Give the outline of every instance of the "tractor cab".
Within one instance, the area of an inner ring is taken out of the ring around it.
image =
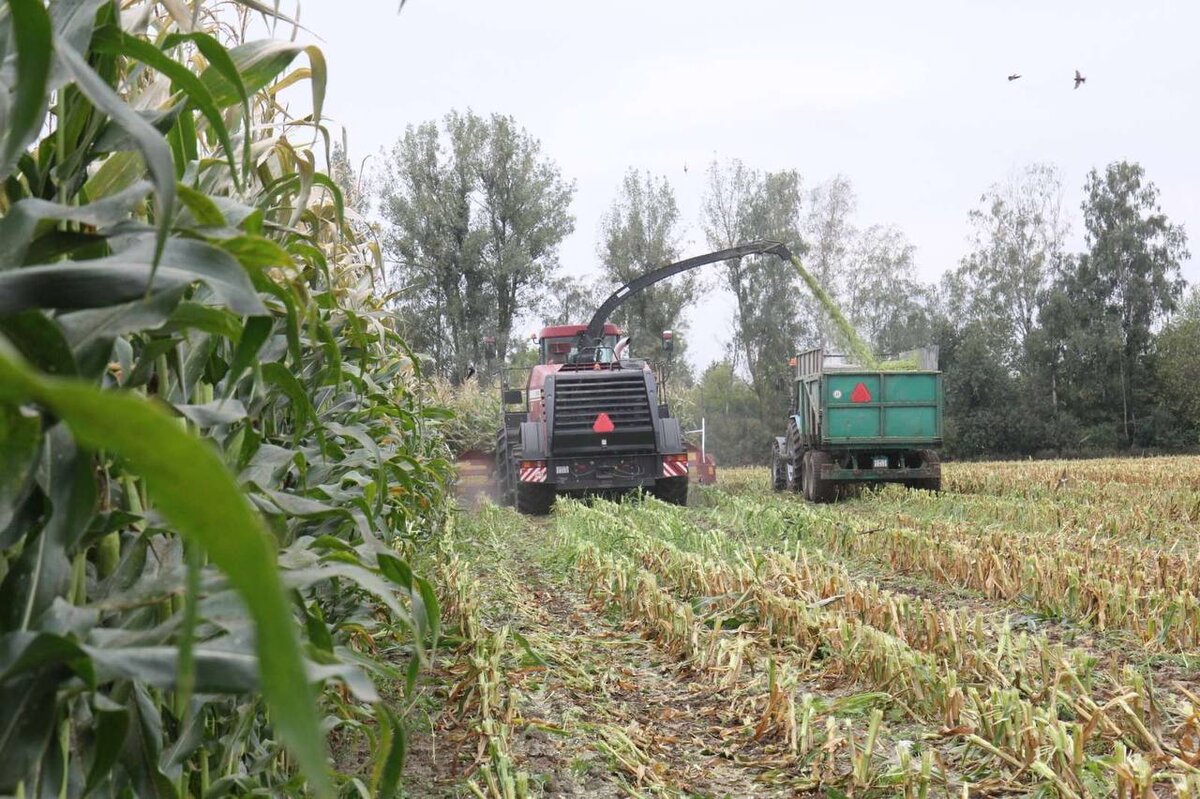
[[[620,330],[613,324],[605,324],[600,344],[593,357],[591,342],[585,345],[582,341],[582,335],[586,330],[586,325],[560,325],[543,328],[538,336],[539,344],[539,363],[561,365],[575,362],[582,355],[586,355],[589,361],[608,362],[615,359],[613,353],[620,336]],[[580,348],[586,348],[586,353]]]

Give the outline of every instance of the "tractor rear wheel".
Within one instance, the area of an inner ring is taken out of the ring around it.
[[[828,452],[814,450],[806,453],[805,476],[806,482],[805,498],[814,503],[826,503],[834,501],[838,494],[838,486],[834,481],[826,479],[821,476],[822,467],[833,462],[833,458]]]
[[[787,462],[778,450],[778,446],[773,446],[771,467],[772,471],[772,489],[778,493],[787,489],[788,475]]]
[[[689,480],[687,476],[658,478],[652,490],[652,494],[661,501],[674,505],[687,506]]]
[[[788,428],[787,443],[790,450],[790,459],[789,463],[791,467],[790,480],[788,486],[794,493],[802,493],[804,489],[804,477],[807,460],[802,439],[794,420],[789,420]]]
[[[554,484],[525,482],[517,482],[515,506],[519,512],[529,515],[545,515],[549,513],[555,499],[555,489]]]

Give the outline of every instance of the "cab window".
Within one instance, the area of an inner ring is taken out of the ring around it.
[[[571,355],[576,352],[577,342],[577,336],[567,336],[563,337],[548,337],[541,340],[541,358],[543,363],[552,364],[562,364],[567,363]],[[615,335],[604,335],[602,345],[610,349],[615,346],[619,338]]]

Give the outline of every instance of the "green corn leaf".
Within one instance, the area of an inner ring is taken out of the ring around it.
[[[72,348],[81,376],[94,377],[105,368],[112,353],[114,338],[134,332],[155,330],[163,326],[186,291],[187,286],[180,286],[168,291],[163,291],[120,305],[61,314],[57,318]]]
[[[423,602],[426,616],[425,620],[430,636],[430,648],[433,649],[437,647],[441,632],[440,621],[440,606],[434,588],[428,580],[420,577],[414,577],[416,587]]]
[[[134,683],[131,692],[132,696],[127,702],[132,717],[124,747],[121,753],[121,759],[131,778],[137,796],[158,799],[168,799],[179,796],[176,788],[160,767],[163,736],[160,709],[145,685]]]
[[[66,664],[91,687],[95,685],[94,671],[85,651],[75,643],[59,635],[43,632],[21,631],[0,636],[0,683],[10,682],[17,677],[32,673],[51,665]]]
[[[112,26],[107,26],[95,32],[91,45],[95,51],[115,56],[126,55],[147,65],[167,76],[176,86],[186,94],[189,100],[205,117],[224,149],[236,188],[241,191],[241,183],[230,136],[219,108],[205,84],[184,65],[172,59],[148,41],[131,36]]]
[[[281,363],[274,362],[262,365],[263,379],[266,383],[279,389],[283,392],[291,403],[296,418],[295,422],[298,432],[305,429],[309,421],[315,418],[316,413],[307,391],[295,376]]]
[[[82,194],[90,198],[101,198],[110,196],[135,184],[143,178],[146,170],[145,162],[139,152],[118,152],[105,159],[95,173],[85,182]]]
[[[157,278],[153,278],[155,258],[149,247],[136,246],[124,252],[101,259],[31,267],[0,273],[0,316],[34,308],[49,308],[63,310],[104,307],[139,299],[153,285],[158,292],[174,289],[199,281],[208,285],[218,300],[237,313],[256,316],[267,313],[243,268],[228,254],[203,242],[191,240],[170,240],[161,255]]]
[[[187,330],[192,329],[210,333],[237,342],[241,336],[242,326],[238,317],[226,310],[191,301],[183,301],[175,308],[168,320],[169,329]]]
[[[41,371],[56,376],[74,376],[77,372],[77,365],[70,346],[60,325],[40,311],[30,310],[7,317],[0,316],[0,334],[4,335],[20,354]]]
[[[0,476],[0,532],[13,522],[17,507],[26,497],[33,484],[33,473],[42,445],[41,417],[12,404],[0,405],[0,464],[4,464],[4,469]]]
[[[59,38],[56,44],[59,59],[66,65],[80,91],[94,104],[106,113],[133,138],[146,162],[155,187],[157,236],[152,266],[156,266],[166,244],[175,202],[176,190],[175,170],[169,146],[155,128],[129,107],[100,76],[95,73],[84,58]]]
[[[159,511],[185,535],[200,544],[242,597],[256,626],[256,647],[261,675],[261,688],[280,736],[288,743],[317,795],[330,796],[325,750],[319,727],[314,694],[306,678],[294,623],[276,565],[276,547],[258,515],[254,513],[216,452],[178,427],[171,417],[133,394],[106,392],[72,381],[36,376],[6,345],[0,348],[0,399],[12,402],[39,402],[63,419],[83,446],[111,451],[125,460],[146,483]]]
[[[236,400],[221,400],[203,404],[177,404],[173,406],[175,410],[198,427],[203,428],[231,424],[241,421],[247,417],[247,412],[242,403]]]
[[[119,679],[132,680],[166,690],[176,690],[183,662],[183,647],[168,646],[146,647],[86,647],[82,647],[91,659],[100,683]],[[192,689],[201,693],[226,694],[249,694],[259,689],[259,661],[251,654],[195,647],[191,653]]]
[[[240,101],[243,119],[251,119],[250,95],[245,86],[240,72],[226,48],[212,36],[202,31],[187,33],[175,33],[168,36],[163,43],[163,49],[170,49],[185,41],[191,42],[209,63],[208,69],[212,69],[232,90],[232,98],[223,102],[213,99],[222,108]],[[251,150],[251,138],[243,135],[243,167],[249,169]]]
[[[407,739],[404,724],[386,704],[379,704],[376,711],[376,717],[379,721],[381,749],[376,761],[373,795],[381,797],[393,797],[398,793],[407,753]]]
[[[103,229],[128,218],[136,206],[140,204],[153,187],[146,181],[137,181],[131,185],[112,195],[82,206],[68,206],[36,198],[26,198],[14,204],[0,221],[0,270],[22,266],[39,230],[52,231],[56,223],[68,221]]]
[[[93,715],[96,721],[96,744],[88,771],[84,794],[85,796],[100,785],[118,759],[129,728],[130,715],[126,707],[113,701],[102,694],[94,694],[92,705]]]
[[[42,0],[10,0],[7,4],[11,16],[13,33],[17,51],[15,96],[7,120],[3,149],[0,153],[0,179],[8,177],[17,158],[38,134],[45,116],[49,94],[48,87],[53,55],[51,19]]]
[[[262,237],[246,235],[223,240],[218,245],[238,259],[248,270],[255,274],[266,268],[277,267],[290,267],[294,265],[291,255],[274,241]]]
[[[0,684],[0,737],[0,795],[14,795],[16,787],[41,756],[49,739],[56,727],[56,713],[51,711],[55,706],[59,681],[53,673],[43,672]]]
[[[263,40],[244,43],[233,48],[229,54],[236,67],[246,91],[252,94],[267,86],[274,79],[302,52],[308,55],[311,67],[312,83],[313,118],[319,120],[323,105],[327,81],[324,56],[318,47],[280,41]],[[199,76],[219,104],[228,105],[239,99],[237,88],[229,81],[224,72],[211,65]]]
[[[80,53],[88,45],[100,8],[109,0],[56,0],[48,5],[56,36],[62,39],[73,49]],[[59,80],[52,85],[56,90],[68,80],[67,76],[58,76]]]
[[[55,426],[47,437],[44,458],[48,466],[38,478],[39,485],[51,504],[51,512],[42,530],[29,541],[18,560],[0,584],[0,630],[34,630],[43,612],[50,608],[57,597],[64,596],[71,579],[70,555],[75,544],[85,532],[96,502],[96,488],[90,460],[79,453],[75,444],[62,426]]]
[[[246,369],[250,367],[273,329],[273,318],[265,316],[261,316],[248,319],[233,356],[227,377],[225,397],[231,396]]]
[[[203,227],[220,227],[225,225],[226,221],[218,206],[207,195],[184,184],[178,184],[177,189],[181,202],[188,210],[197,224]]]

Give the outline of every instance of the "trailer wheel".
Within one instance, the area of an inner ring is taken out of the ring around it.
[[[687,506],[689,480],[687,476],[658,478],[652,490],[653,495],[660,500],[667,503],[680,506]]]
[[[796,470],[799,477],[800,490],[805,500],[810,501],[815,501],[812,497],[811,474],[809,467],[811,459],[811,452],[806,452],[798,459],[799,465]]]
[[[941,476],[931,478],[923,478],[913,481],[913,487],[934,492],[941,492]],[[922,465],[940,465],[940,456],[935,450],[920,450]]]
[[[554,502],[555,496],[555,488],[553,484],[541,483],[518,482],[516,490],[516,507],[519,512],[529,515],[545,515],[549,513]]]
[[[837,497],[838,487],[834,481],[821,478],[821,470],[824,465],[833,463],[833,458],[828,452],[814,450],[806,453],[805,474],[805,498],[814,503],[826,503],[834,501]]]

